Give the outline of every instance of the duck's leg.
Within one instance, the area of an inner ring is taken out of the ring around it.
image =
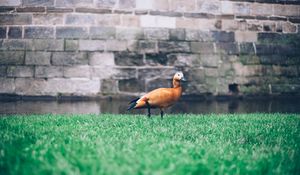
[[[161,108],[161,119],[163,119],[164,112]]]
[[[151,110],[150,112],[151,107],[149,103],[147,102],[149,101],[146,101],[146,105],[148,110],[148,115],[149,119],[151,116]]]

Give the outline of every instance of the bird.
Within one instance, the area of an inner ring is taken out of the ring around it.
[[[150,119],[151,115],[151,108],[158,108],[160,109],[161,119],[163,119],[165,109],[171,106],[180,99],[182,93],[182,89],[181,82],[186,81],[186,80],[182,72],[176,72],[172,79],[173,87],[171,88],[160,88],[153,90],[146,94],[129,102],[129,106],[127,110],[147,108],[148,110],[148,116]]]

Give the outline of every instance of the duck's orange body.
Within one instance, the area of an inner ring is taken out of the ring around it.
[[[130,102],[130,106],[127,110],[133,109],[148,108],[148,115],[150,118],[150,108],[159,108],[161,111],[161,117],[163,117],[163,112],[165,108],[169,107],[175,103],[177,101],[178,101],[182,93],[181,81],[184,80],[183,74],[181,73],[177,73],[174,75],[173,82],[173,88],[162,88],[156,89],[146,94],[141,97]]]

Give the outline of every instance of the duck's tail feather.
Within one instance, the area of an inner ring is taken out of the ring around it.
[[[132,109],[136,106],[137,102],[139,99],[140,98],[137,98],[129,102],[130,105],[127,110],[131,110]]]

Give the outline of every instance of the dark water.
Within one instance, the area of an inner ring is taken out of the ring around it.
[[[96,101],[12,101],[0,102],[0,115],[11,114],[45,114],[49,113],[56,114],[99,114],[103,113],[126,114],[143,114],[147,113],[145,109],[130,111],[131,112],[126,111],[128,103],[127,101],[109,100],[100,100]],[[252,113],[256,112],[271,113],[279,112],[280,113],[300,113],[300,100],[295,99],[273,100],[246,100],[236,99],[238,100],[216,101],[218,100],[206,101],[181,101],[166,111],[166,113],[171,113],[175,114],[180,113],[206,114],[207,113]],[[159,109],[153,109],[153,114],[159,114]]]

